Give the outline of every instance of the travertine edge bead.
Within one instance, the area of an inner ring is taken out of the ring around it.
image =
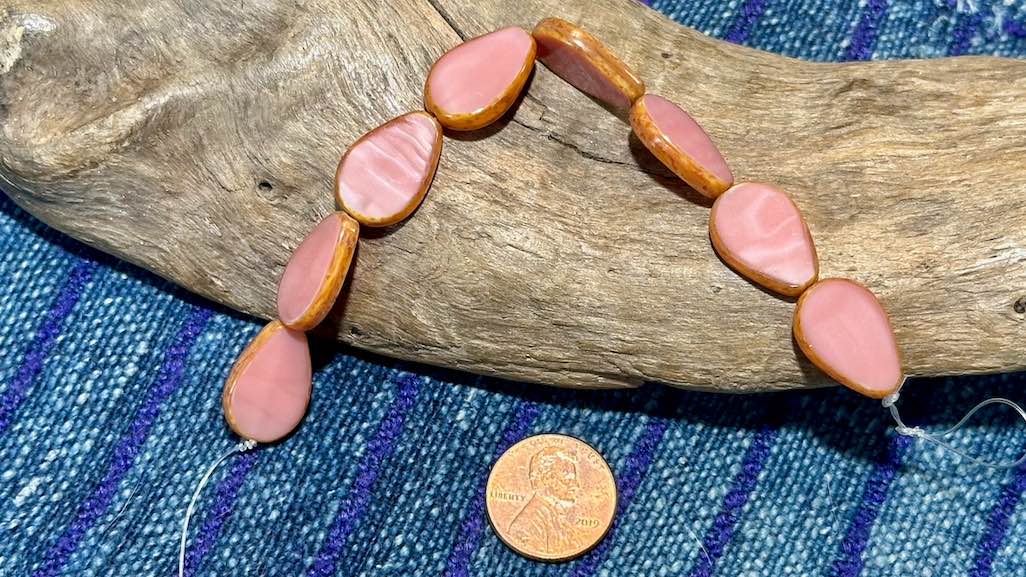
[[[519,27],[507,27],[466,41],[443,54],[432,66],[425,81],[424,96],[425,109],[431,113],[447,128],[458,131],[470,131],[486,127],[502,117],[519,96],[533,68],[536,54],[534,37]],[[476,84],[476,91],[461,90],[459,86],[445,86],[445,83],[469,82]],[[496,46],[503,42],[513,42],[519,44],[513,48],[521,53],[502,52],[509,47]],[[462,66],[450,66],[460,58],[472,60]],[[488,91],[480,87],[485,81],[495,84]],[[502,56],[513,56],[513,61],[503,61]],[[485,54],[474,54],[483,50]]]
[[[778,294],[789,297],[797,297],[818,279],[819,263],[813,239],[800,209],[785,192],[773,186],[760,183],[742,183],[734,186],[716,199],[709,215],[709,235],[716,253],[738,274]]]
[[[646,94],[635,102],[630,113],[630,124],[638,139],[666,166],[675,174],[700,193],[713,199],[729,189],[733,182],[733,176],[717,147],[697,122],[678,106],[658,95]],[[661,127],[655,116],[663,116]]]
[[[901,363],[901,354],[887,312],[874,294],[864,286],[849,279],[833,278],[821,280],[805,291],[799,299],[793,316],[793,334],[799,347],[809,360],[834,380],[870,398],[883,399],[899,389],[904,379]],[[829,313],[819,317],[820,308]]]
[[[419,207],[432,183],[440,158],[442,146],[442,128],[437,119],[426,112],[416,111],[399,116],[361,136],[343,155],[336,170],[335,193],[337,204],[358,222],[368,227],[383,227],[398,223],[408,217]],[[385,179],[379,174],[389,168],[420,177],[404,179]],[[421,137],[430,138],[427,151],[416,141]],[[429,128],[433,134],[418,134],[412,131]],[[377,143],[378,139],[385,141],[384,145]]]
[[[344,283],[354,255],[359,235],[359,223],[344,212],[335,212],[322,220],[295,250],[283,273],[278,285],[277,304],[279,319],[291,329],[306,331],[320,324],[331,310]],[[315,266],[323,269],[316,274],[317,286],[313,287],[307,285],[311,280],[310,268]],[[328,247],[311,246],[311,243],[330,243],[330,256],[325,260],[324,255],[317,252],[328,250]],[[297,303],[295,299],[300,299],[303,303]]]
[[[307,410],[312,390],[312,369],[306,333],[289,329],[277,319],[266,325],[250,343],[236,361],[225,383],[222,396],[223,415],[229,427],[242,438],[264,443],[274,442],[288,435],[301,421]],[[240,405],[239,394],[253,392],[239,390],[247,385],[259,388],[257,397]],[[281,371],[291,371],[291,374],[274,374],[270,377],[251,374],[252,370]],[[260,358],[273,353],[293,356],[293,358]],[[268,351],[267,347],[273,344],[278,348]],[[249,384],[246,379],[254,379]]]
[[[538,47],[538,59],[555,74],[579,90],[616,108],[627,109],[645,93],[645,85],[639,77],[598,39],[583,29],[565,20],[557,18],[546,18],[538,23],[532,32]],[[567,58],[577,57],[576,62],[568,62]]]

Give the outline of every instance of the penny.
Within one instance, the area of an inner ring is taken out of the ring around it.
[[[486,506],[490,523],[501,540],[519,554],[532,559],[546,561],[567,561],[582,555],[597,545],[611,528],[617,501],[617,490],[611,470],[602,456],[586,443],[569,436],[554,434],[543,434],[524,439],[509,448],[494,465],[486,484]]]

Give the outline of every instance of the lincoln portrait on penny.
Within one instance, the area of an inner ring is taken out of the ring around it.
[[[574,549],[579,545],[572,513],[580,492],[580,486],[577,475],[577,458],[575,454],[551,445],[535,453],[529,462],[529,478],[533,493],[525,506],[510,522],[509,531],[523,543],[528,543],[547,553],[557,553]]]

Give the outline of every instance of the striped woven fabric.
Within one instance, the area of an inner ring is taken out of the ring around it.
[[[392,575],[751,576],[778,575],[1026,576],[1026,470],[995,471],[964,467],[936,449],[893,436],[881,407],[841,389],[789,394],[730,397],[688,393],[653,385],[629,392],[568,392],[395,364],[385,359],[348,356],[322,344],[310,413],[301,430],[284,444],[237,456],[217,472],[198,505],[188,552],[188,575]],[[0,576],[171,576],[176,572],[178,530],[194,483],[206,464],[235,443],[221,420],[219,390],[232,362],[260,325],[199,300],[140,270],[83,247],[41,225],[0,196],[0,518]],[[1015,1],[918,0],[901,4],[884,0],[656,0],[652,7],[704,32],[760,48],[814,60],[927,57],[972,53],[1026,56],[1026,3]],[[605,455],[615,472],[621,496],[616,526],[599,547],[578,561],[557,565],[529,562],[508,551],[492,533],[483,514],[483,485],[490,465],[502,450],[528,434],[559,431],[586,439]],[[976,400],[995,395],[1023,400],[1024,374],[911,383],[902,403],[910,421],[930,426],[950,424]],[[1001,414],[986,416],[958,435],[956,442],[1005,459],[1026,448],[1026,435]]]

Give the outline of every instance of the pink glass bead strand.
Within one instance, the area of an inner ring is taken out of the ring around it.
[[[736,184],[733,172],[714,141],[690,114],[664,97],[652,94],[626,96],[612,88],[644,84],[627,84],[620,71],[628,69],[592,36],[567,22],[548,19],[537,26],[536,35],[543,40],[542,61],[551,60],[550,70],[578,89],[618,106],[632,100],[629,120],[635,136],[663,164],[696,191],[715,200],[709,221],[710,239],[717,254],[740,275],[770,291],[789,297],[800,297],[793,321],[795,336],[807,357],[827,375],[868,397],[881,398],[898,390],[903,379],[898,348],[887,314],[873,294],[855,282],[836,278],[818,283],[819,262],[812,236],[798,207],[785,192],[771,185],[756,183]]]
[[[442,150],[442,124],[463,131],[487,126],[503,115],[519,94],[533,66],[535,46],[532,36],[513,26],[467,41],[441,56],[429,74],[425,89],[425,103],[432,112],[414,111],[395,118],[359,137],[341,158],[336,172],[335,199],[344,212],[333,213],[320,222],[294,251],[279,282],[277,301],[278,319],[268,324],[241,354],[225,383],[222,401],[225,418],[231,429],[243,438],[264,443],[277,441],[289,434],[299,424],[309,402],[312,386],[309,351],[305,333],[324,320],[339,294],[355,254],[361,224],[370,227],[391,226],[409,217],[421,204],[433,180]]]

